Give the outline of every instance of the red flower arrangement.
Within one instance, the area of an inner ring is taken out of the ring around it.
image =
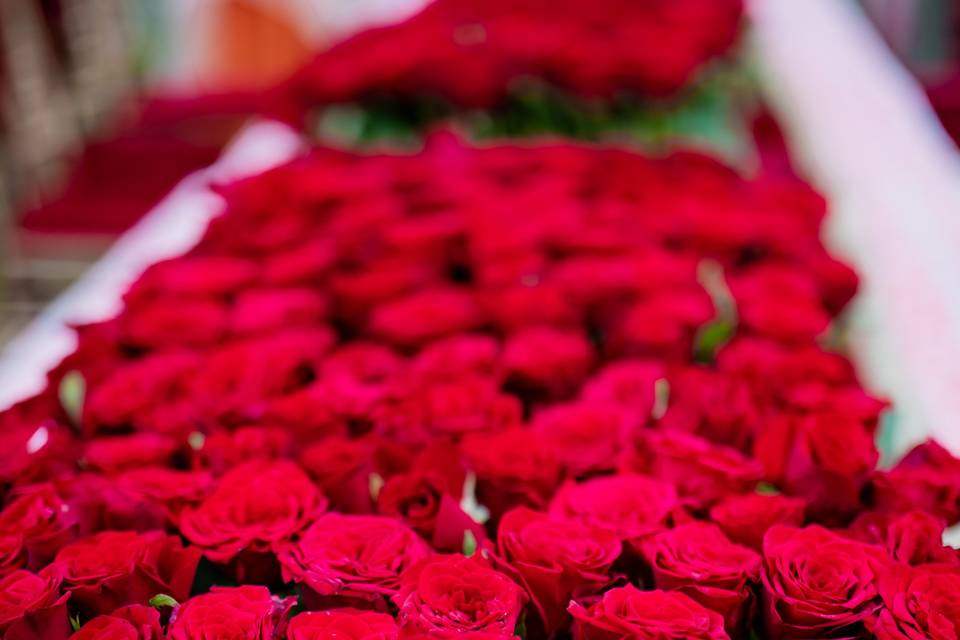
[[[865,394],[847,360],[817,341],[857,289],[854,273],[828,256],[818,238],[824,203],[802,184],[762,176],[748,179],[699,154],[648,158],[617,149],[560,144],[472,148],[439,134],[418,155],[361,155],[318,149],[280,169],[222,188],[229,205],[190,254],[150,267],[130,289],[119,317],[80,329],[78,350],[50,373],[48,390],[1,413],[0,638],[62,640],[77,626],[77,637],[160,638],[576,638],[950,638],[960,630],[953,584],[960,573],[957,553],[940,542],[944,526],[960,520],[960,462],[933,442],[920,445],[891,470],[877,471],[874,434],[884,403]],[[84,402],[65,392],[79,375],[86,385]]]

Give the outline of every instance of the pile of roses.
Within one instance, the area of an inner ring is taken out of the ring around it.
[[[765,176],[746,179],[710,158],[688,152],[652,159],[617,149],[564,144],[470,148],[442,133],[417,155],[359,155],[319,148],[287,165],[222,189],[228,205],[193,251],[150,267],[130,288],[117,318],[78,328],[79,347],[49,375],[48,390],[0,414],[0,638],[79,639],[526,639],[956,638],[960,632],[960,557],[941,543],[943,528],[960,520],[960,461],[932,441],[919,445],[892,469],[878,470],[874,439],[885,403],[864,393],[847,358],[832,350],[834,320],[858,288],[854,273],[826,253],[818,238],[825,203],[801,183]]]
[[[609,99],[625,92],[645,97],[663,98],[677,93],[709,62],[729,49],[736,40],[743,11],[742,0],[538,0],[435,0],[419,13],[401,24],[366,30],[320,54],[296,74],[289,87],[300,102],[307,105],[344,103],[425,96],[459,107],[493,107],[505,99],[516,84],[532,79],[580,97]]]

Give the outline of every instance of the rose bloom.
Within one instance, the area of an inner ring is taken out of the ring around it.
[[[608,590],[600,601],[587,608],[575,602],[570,603],[569,610],[574,620],[572,637],[576,640],[613,640],[629,638],[640,640],[728,640],[729,636],[724,630],[723,619],[719,614],[703,607],[687,596],[679,592],[641,591],[632,585]]]
[[[805,503],[803,499],[779,495],[765,495],[755,493],[739,496],[732,496],[715,505],[710,511],[710,519],[717,524],[730,540],[758,551],[762,548],[763,538],[767,530],[776,524],[799,526],[804,522]]]
[[[109,613],[121,606],[146,602],[157,593],[166,593],[179,600],[189,595],[201,553],[196,547],[183,547],[178,537],[167,535],[161,532],[139,533],[128,531],[104,531],[62,547],[53,564],[63,577],[63,588],[71,593],[73,605],[86,616]]]
[[[621,553],[620,539],[610,532],[575,521],[561,519],[525,508],[519,508],[506,513],[499,524],[497,539],[499,554],[506,563],[504,571],[517,576],[518,581],[525,586],[537,609],[547,633],[551,634],[567,625],[566,606],[573,595],[584,596],[597,592],[610,581],[608,572]]]
[[[207,593],[193,597],[175,608],[167,633],[168,640],[196,640],[200,638],[242,638],[246,640],[273,640],[277,637],[287,613],[295,604],[295,598],[280,599],[273,597],[266,587],[244,585],[239,587],[214,587]]]
[[[413,347],[427,343],[437,338],[475,329],[482,323],[483,317],[471,294],[454,288],[444,289],[428,289],[397,300],[385,303],[374,310],[370,319],[370,329],[373,334],[399,347]]]
[[[680,506],[674,485],[646,476],[628,473],[619,475],[598,477],[581,483],[568,482],[562,486],[550,503],[550,512],[556,515],[577,520],[596,527],[606,529],[614,533],[623,541],[635,540],[666,528],[672,512]]]
[[[928,638],[945,640],[960,637],[960,577],[954,567],[945,567],[941,565],[928,565],[915,568],[897,564],[879,578],[879,590],[884,606],[871,618],[867,620],[867,628],[879,640],[910,640]]]
[[[627,454],[622,463],[626,470],[640,472],[673,484],[683,499],[695,509],[704,509],[732,494],[741,494],[752,490],[761,479],[763,470],[756,461],[731,448],[712,444],[703,438],[677,432],[660,432],[647,429],[639,432],[633,447]]]
[[[476,491],[478,501],[489,509],[494,525],[507,510],[517,506],[528,506],[534,508],[542,508],[546,506],[560,480],[561,470],[555,455],[545,443],[542,434],[529,429],[515,427],[489,434],[474,434],[463,439],[462,448],[468,467],[476,473],[477,481]]]
[[[883,549],[843,537],[819,526],[812,526],[802,529],[777,524],[767,532],[763,542],[764,570],[762,575],[764,588],[763,596],[768,637],[774,640],[799,637],[855,637],[862,632],[864,622],[874,614],[880,605],[876,581],[888,561]]]
[[[337,609],[322,611],[310,611],[298,614],[291,619],[286,632],[287,640],[331,640],[335,638],[346,640],[397,640],[399,632],[396,622],[390,615],[368,611],[361,611],[349,609]]]
[[[405,631],[426,633],[432,636],[473,632],[499,633],[512,636],[525,602],[523,590],[507,576],[492,569],[488,563],[479,556],[466,557],[457,555],[431,557],[420,562],[406,571],[401,578],[400,590],[392,599],[399,609],[398,622]]]
[[[133,605],[119,609],[108,615],[97,616],[82,626],[76,633],[71,636],[69,640],[162,640],[163,634],[159,612],[156,608],[139,605]]]
[[[960,522],[960,461],[935,441],[928,441],[913,448],[892,470],[875,472],[871,478],[873,508],[896,513],[908,511],[915,508],[923,510],[943,518],[949,526]]]
[[[179,445],[172,438],[154,433],[143,432],[129,435],[95,438],[88,441],[83,454],[90,468],[110,474],[133,468],[138,468],[150,465],[168,465]]]
[[[615,404],[631,414],[638,423],[642,424],[646,422],[652,412],[656,397],[655,387],[657,381],[666,378],[665,368],[660,362],[652,360],[619,360],[603,367],[586,381],[580,393],[582,399],[589,402],[607,402]]]
[[[76,537],[79,527],[77,513],[61,498],[53,484],[45,483],[37,485],[30,485],[17,488],[11,499],[0,514],[0,531],[22,536],[28,556],[27,567],[33,570],[37,570],[47,565],[53,558],[58,550]]]
[[[960,556],[955,548],[943,546],[944,521],[933,515],[917,509],[903,514],[897,515],[880,512],[867,512],[860,515],[849,527],[849,532],[858,539],[883,546],[892,558],[905,564],[916,565],[931,563],[960,564]]]
[[[654,586],[659,589],[681,591],[702,605],[723,615],[728,633],[738,636],[750,623],[753,600],[753,590],[760,581],[761,556],[751,549],[730,542],[715,524],[693,522],[660,533],[644,540],[641,545],[641,554],[652,572]]]
[[[578,402],[552,405],[534,415],[532,428],[542,433],[546,441],[554,450],[570,476],[580,477],[588,474],[614,470],[616,466],[616,457],[629,439],[631,429],[637,425],[631,422],[628,412],[613,404]]]
[[[506,372],[509,387],[552,398],[568,396],[581,384],[594,364],[595,356],[594,350],[586,335],[579,331],[565,330],[542,326],[526,328],[510,335],[506,342],[502,361]]]
[[[369,513],[373,511],[373,499],[370,492],[370,476],[375,470],[373,464],[374,443],[368,438],[353,439],[340,436],[331,436],[317,441],[304,450],[299,461],[303,468],[318,485],[331,502],[331,508],[348,513]]]
[[[233,568],[239,580],[274,578],[277,569],[273,551],[304,529],[327,509],[327,501],[303,471],[294,464],[286,461],[254,461],[237,466],[222,477],[213,493],[197,506],[184,508],[180,518],[180,530],[190,543],[203,551],[208,559],[223,564],[234,562]]]
[[[478,542],[484,539],[485,535],[483,528],[461,509],[459,502],[451,493],[445,480],[436,473],[414,473],[391,476],[384,484],[377,497],[377,509],[382,514],[400,518],[427,540],[433,548],[440,551],[455,552],[462,550],[465,531],[471,531]]]
[[[304,587],[303,597],[309,609],[327,608],[332,604],[346,605],[385,611],[387,600],[398,591],[401,575],[406,569],[431,553],[428,545],[403,523],[388,517],[349,515],[330,513],[322,516],[302,534],[298,541],[284,548],[278,553],[284,580],[296,582]]]
[[[158,467],[149,466],[128,470],[117,476],[115,481],[118,488],[132,495],[137,495],[139,500],[160,506],[166,514],[169,522],[176,522],[181,510],[188,505],[195,505],[208,495],[213,488],[214,480],[211,474],[205,471],[187,471]]]
[[[70,628],[66,603],[70,596],[66,594],[60,595],[61,577],[53,567],[42,570],[39,575],[25,570],[17,570],[0,579],[0,637],[11,640],[27,640],[33,638],[57,640],[67,637]]]

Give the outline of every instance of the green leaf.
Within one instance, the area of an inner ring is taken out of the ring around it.
[[[756,488],[756,493],[763,495],[779,495],[779,491],[773,484],[766,482],[760,482]]]
[[[524,640],[525,640],[527,632],[526,625],[526,612],[523,612],[518,619],[515,629],[514,635],[519,637]]]
[[[665,414],[669,406],[670,390],[670,385],[668,380],[664,379],[657,379],[654,385],[654,403],[651,412],[651,417],[656,420],[661,419]]]
[[[160,593],[152,597],[148,602],[153,608],[170,607],[175,607],[179,604],[176,599],[166,594]]]
[[[694,359],[701,363],[709,363],[715,360],[717,351],[733,337],[736,327],[734,323],[724,319],[716,319],[700,327],[694,339]]]
[[[75,371],[70,371],[62,379],[58,390],[60,403],[63,409],[70,421],[74,426],[79,426],[81,421],[86,389],[85,380],[81,372]]]
[[[477,548],[477,539],[471,530],[464,531],[462,550],[464,556],[469,557],[473,556],[476,552]]]
[[[74,631],[78,631],[81,627],[79,616],[79,614],[69,617],[69,621],[73,630]]]

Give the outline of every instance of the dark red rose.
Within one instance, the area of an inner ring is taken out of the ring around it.
[[[443,336],[471,330],[482,324],[482,316],[478,307],[469,293],[452,288],[421,291],[405,298],[387,303],[375,309],[370,317],[370,329],[372,333],[393,344],[403,347],[417,346]]]
[[[751,549],[732,543],[715,524],[693,522],[660,533],[646,539],[641,544],[641,554],[652,573],[654,586],[658,589],[680,591],[707,608],[720,613],[724,618],[727,631],[733,636],[741,635],[750,625],[754,606],[753,593],[760,579],[761,556]]]
[[[484,529],[464,512],[448,487],[448,483],[436,473],[413,473],[390,476],[381,489],[377,498],[377,510],[385,515],[401,518],[411,527],[427,540],[433,548],[439,551],[454,552],[462,550],[465,532],[470,531],[478,542],[485,538]]]
[[[730,540],[758,551],[762,548],[763,537],[768,529],[776,524],[799,526],[803,524],[806,503],[802,499],[779,495],[765,495],[754,493],[741,496],[731,496],[711,508],[709,516],[723,531]]]
[[[327,509],[327,500],[299,467],[287,461],[264,462],[256,461],[237,466],[222,477],[212,494],[197,506],[185,508],[180,517],[180,529],[185,538],[212,561],[224,564],[233,563],[232,568],[238,580],[263,580],[275,577],[278,568],[274,556],[274,550],[305,528]]]
[[[138,348],[158,349],[179,347],[198,348],[213,344],[223,338],[228,328],[228,311],[223,303],[208,299],[183,299],[168,295],[161,296],[133,307],[128,307],[126,312],[119,317],[123,344]]]
[[[132,605],[118,609],[109,615],[97,616],[82,626],[76,633],[71,636],[71,640],[162,640],[163,632],[159,613],[157,609],[140,605]]]
[[[916,568],[897,564],[879,578],[879,590],[883,605],[872,618],[867,620],[867,628],[879,640],[909,640],[925,638],[948,640],[960,636],[960,577],[955,568],[931,565]]]
[[[513,388],[543,394],[549,397],[563,397],[571,394],[585,378],[594,364],[595,356],[593,348],[585,335],[580,332],[549,327],[531,327],[512,334],[506,341],[502,362],[506,372],[508,383]]]
[[[12,499],[0,514],[0,531],[12,535],[22,536],[28,556],[26,566],[32,570],[38,570],[48,564],[54,557],[59,549],[77,536],[79,527],[78,516],[61,497],[53,485],[45,483],[38,485],[30,485],[18,488]]]
[[[48,568],[36,574],[23,570],[13,571],[0,580],[0,636],[7,640],[63,640],[69,636],[70,628],[66,603],[71,595],[60,593],[61,577],[54,568]]]
[[[231,332],[242,335],[268,332],[283,328],[321,324],[327,316],[328,303],[321,293],[314,289],[301,288],[289,289],[260,289],[244,291],[238,295],[230,312],[228,323]]]
[[[109,474],[117,473],[123,470],[151,465],[163,466],[169,463],[179,445],[171,438],[153,433],[138,433],[130,435],[96,438],[88,441],[83,456],[91,468]]]
[[[490,510],[494,524],[508,510],[516,506],[545,507],[560,481],[561,470],[555,455],[544,441],[542,434],[524,428],[510,428],[496,433],[471,435],[464,439],[462,449],[468,466],[477,476],[476,492],[478,501]]]
[[[400,522],[391,518],[376,516],[345,515],[330,513],[320,517],[302,534],[297,542],[282,548],[278,553],[284,580],[300,583],[305,606],[309,609],[321,609],[333,606],[351,606],[385,611],[387,601],[398,591],[401,575],[405,570],[432,553],[426,543],[412,530]]]
[[[579,483],[568,482],[561,487],[550,503],[550,512],[559,516],[577,520],[615,533],[623,541],[636,540],[666,528],[671,515],[679,506],[679,499],[672,484],[637,474],[628,474],[600,477]]]
[[[396,623],[390,615],[368,611],[361,611],[349,609],[337,609],[324,611],[310,611],[298,614],[291,619],[286,632],[288,640],[333,640],[334,638],[346,640],[397,640],[400,633]]]
[[[399,608],[398,622],[403,631],[420,632],[434,636],[455,633],[483,632],[512,635],[525,603],[524,591],[507,576],[492,569],[488,563],[479,556],[467,557],[452,555],[431,557],[408,569],[401,577],[400,591],[393,597],[394,604]]]
[[[524,508],[518,508],[505,514],[499,524],[497,535],[498,552],[506,564],[504,571],[516,576],[519,583],[523,584],[529,593],[547,633],[551,635],[568,625],[566,607],[572,597],[583,597],[598,593],[610,580],[608,572],[622,551],[619,537],[610,532],[573,520],[566,520]]]
[[[108,613],[127,604],[144,604],[157,593],[166,593],[181,601],[189,595],[201,553],[193,547],[184,547],[177,536],[168,536],[160,532],[147,533],[104,531],[65,546],[56,556],[54,565],[63,577],[64,589],[71,593],[73,606],[77,607],[85,617]]]
[[[646,430],[639,432],[633,447],[622,462],[626,470],[635,471],[652,476],[673,484],[684,501],[697,509],[706,508],[730,495],[750,492],[762,478],[762,469],[758,463],[734,449],[713,444],[699,437],[672,431],[664,432]]]
[[[613,356],[654,357],[675,361],[686,361],[692,351],[695,336],[699,328],[709,322],[715,315],[714,306],[709,296],[701,287],[695,285],[675,290],[664,290],[643,299],[629,307],[616,321],[610,332],[610,338],[606,348]]]
[[[295,598],[280,599],[272,596],[267,588],[258,586],[213,587],[210,592],[190,598],[175,609],[168,630],[168,639],[173,640],[196,640],[202,638],[241,638],[252,640],[275,640],[283,631],[286,614],[295,604]]]
[[[960,461],[934,441],[928,441],[912,449],[892,470],[875,472],[871,479],[873,505],[876,509],[897,513],[917,508],[927,511],[946,520],[948,526],[960,522]]]
[[[883,546],[894,560],[911,565],[920,565],[930,563],[960,564],[960,557],[955,549],[943,545],[943,537],[945,523],[940,519],[924,511],[914,510],[899,515],[880,512],[866,512],[857,517],[849,528],[850,533],[858,539]]]
[[[547,445],[555,451],[557,458],[571,477],[582,477],[589,474],[615,470],[617,455],[631,439],[632,431],[640,425],[631,421],[630,414],[614,404],[581,401],[573,403],[551,405],[535,414],[531,427],[542,434]]]
[[[304,451],[300,459],[300,464],[317,483],[331,502],[331,508],[348,513],[371,513],[373,509],[373,499],[370,489],[370,478],[375,470],[373,462],[374,444],[370,439],[352,439],[336,436],[332,436],[318,441]]]
[[[764,565],[763,580],[764,611],[768,637],[775,640],[802,637],[858,637],[862,632],[864,622],[876,612],[880,605],[876,581],[888,562],[881,548],[843,537],[819,526],[811,526],[802,529],[776,524],[766,534],[763,544]]]
[[[569,610],[574,620],[572,637],[576,640],[616,640],[628,638],[642,640],[728,640],[729,636],[724,630],[723,618],[717,613],[703,607],[687,596],[679,592],[641,591],[632,585],[608,590],[600,601],[587,608],[575,602],[570,603]]]

